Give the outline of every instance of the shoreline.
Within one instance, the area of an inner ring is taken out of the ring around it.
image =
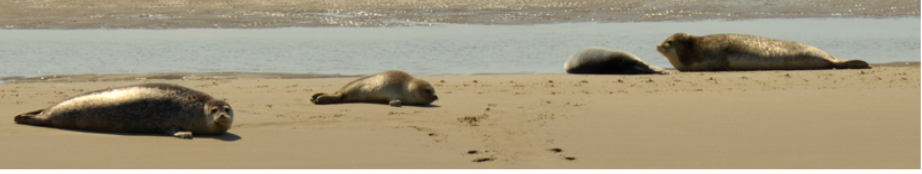
[[[241,79],[306,79],[329,78],[351,78],[364,76],[368,74],[327,74],[305,73],[282,73],[260,72],[202,72],[198,73],[184,72],[175,72],[173,73],[157,73],[135,74],[91,74],[49,75],[30,77],[15,76],[11,77],[0,77],[0,84],[7,83],[22,83],[45,82],[96,82],[149,80],[218,80]],[[566,74],[566,72],[561,72],[557,73],[482,73],[460,74],[446,74],[422,75],[423,76],[472,76],[495,75],[511,75],[522,74],[526,75],[547,74]],[[871,63],[872,68],[891,67],[920,67],[922,62],[918,61],[910,62]],[[675,72],[680,72],[671,67],[663,69]],[[729,71],[732,72],[750,72],[748,71]],[[799,70],[790,70],[793,72]]]

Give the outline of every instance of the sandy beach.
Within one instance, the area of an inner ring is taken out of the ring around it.
[[[334,66],[340,58],[363,59],[381,57],[346,54],[322,54],[334,50],[379,48],[382,55],[397,49],[344,42],[334,48],[294,44],[282,45],[305,50],[303,54],[326,59],[304,63],[272,59],[293,51],[255,52],[263,57],[234,59],[256,68],[225,72],[210,66],[228,66],[222,61],[190,61],[216,55],[230,57],[268,45],[255,39],[218,40],[223,37],[198,39],[207,44],[186,46],[179,44],[198,41],[145,39],[140,46],[102,39],[89,42],[50,34],[83,35],[93,38],[134,37],[133,31],[126,34],[70,32],[22,34],[20,40],[0,39],[0,60],[36,69],[4,70],[31,73],[0,76],[0,169],[920,169],[920,62],[876,63],[873,69],[839,70],[719,72],[674,72],[668,75],[575,75],[560,73],[491,73],[486,70],[469,75],[441,75],[437,73],[416,76],[434,85],[439,100],[426,107],[362,103],[315,105],[307,100],[317,92],[331,93],[358,77],[348,72],[322,72],[258,71],[262,62],[283,62],[287,66]],[[194,1],[86,0],[0,1],[0,29],[23,30],[178,29],[232,29],[303,27],[328,27],[339,30],[352,27],[426,26],[435,24],[518,25],[593,22],[669,22],[671,28],[688,29],[682,21],[811,18],[919,18],[919,1],[725,0],[678,1],[623,0],[615,1],[589,0],[418,0],[206,0]],[[94,90],[151,82],[176,84],[202,91],[233,105],[236,119],[228,133],[218,136],[197,135],[190,141],[164,135],[90,132],[15,124],[13,116],[47,107],[70,97]],[[904,40],[913,37],[867,36],[856,31],[874,27],[854,27],[830,32],[859,40],[817,39],[817,44],[832,44],[831,48],[848,50],[835,55],[850,59],[889,60],[887,53],[917,53],[918,40]],[[142,72],[172,72],[171,66],[194,67],[196,71],[145,74],[135,70],[101,74],[95,69],[77,72],[77,63],[151,70]],[[434,50],[453,49],[462,52],[487,52],[482,44],[445,46],[421,42],[406,47]],[[404,56],[415,66],[446,71],[417,60],[449,62],[437,56]],[[792,30],[779,30],[802,42],[809,38],[798,28],[811,25],[780,25]],[[653,46],[668,35],[647,43],[624,38],[639,50],[653,52]],[[155,65],[149,62],[105,58],[153,56],[141,59],[183,64]],[[511,39],[511,42],[542,44],[565,41],[535,37],[540,40]],[[576,39],[573,45],[598,45],[601,41]],[[446,34],[436,33],[423,39],[440,43]],[[528,64],[532,57],[518,55],[505,58],[528,60],[509,64]],[[183,49],[195,53],[173,56],[163,54]],[[875,57],[861,57],[846,51],[872,52]],[[391,45],[394,39],[382,38],[371,44]],[[56,58],[54,53],[70,54],[66,62]],[[369,42],[360,35],[354,35],[356,43]],[[29,41],[35,47],[12,47]],[[665,60],[657,54],[643,60]],[[472,61],[484,67],[496,63]],[[208,34],[182,33],[174,37]],[[102,48],[129,45],[123,49]],[[460,35],[454,37],[493,37]],[[407,36],[421,35],[411,31]]]
[[[271,77],[229,76],[180,80],[153,79],[137,80],[95,78],[47,80],[21,80],[0,84],[0,141],[0,168],[200,168],[209,169],[272,168],[293,169],[346,168],[437,168],[441,169],[496,168],[665,169],[696,169],[700,168],[745,169],[920,169],[920,68],[918,63],[881,65],[869,70],[772,71],[735,72],[679,72],[669,75],[494,74],[458,76],[419,76],[435,85],[440,99],[431,107],[392,107],[382,104],[356,104],[314,105],[307,100],[313,93],[334,91],[356,77],[331,78],[275,79]],[[65,98],[89,91],[145,82],[162,82],[187,86],[226,100],[233,105],[237,113],[233,128],[223,136],[197,136],[191,141],[163,135],[98,133],[14,124],[12,116],[48,106]]]

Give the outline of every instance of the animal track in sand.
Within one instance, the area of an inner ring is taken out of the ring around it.
[[[547,149],[550,151],[556,153],[561,153],[564,151],[560,148],[550,148],[552,149]],[[560,155],[564,157],[564,159],[571,161],[575,160],[577,158],[570,156],[566,156],[563,154]]]
[[[568,102],[563,106],[575,106],[579,107],[580,106],[584,106],[585,104],[576,103],[572,103],[572,104],[569,102]]]
[[[413,128],[421,132],[428,132],[427,135],[428,136],[433,138],[433,141],[437,143],[442,142],[446,142],[447,140],[447,135],[440,134],[436,133],[433,129],[424,127],[414,126],[410,125],[412,126],[405,126],[395,127],[398,128]]]
[[[473,116],[467,116],[459,118],[457,120],[462,123],[466,124],[470,126],[479,126],[479,122],[488,118],[490,116],[486,114],[481,114],[483,115]]]
[[[485,158],[479,158],[472,161],[474,162],[486,162],[495,160],[496,159],[492,157],[489,157]]]
[[[389,112],[388,115],[408,115],[408,113],[404,112]]]

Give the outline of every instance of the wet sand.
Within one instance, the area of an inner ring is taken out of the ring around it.
[[[513,0],[348,0],[339,1],[319,0],[216,0],[181,1],[103,0],[53,0],[49,1],[0,1],[0,29],[61,29],[138,28],[158,29],[165,28],[262,28],[336,26],[363,27],[430,25],[440,23],[465,24],[526,24],[576,22],[618,22],[726,20],[769,18],[829,18],[852,17],[874,18],[891,17],[919,17],[920,1],[908,0],[882,1],[872,0],[839,1],[811,0],[761,0],[747,1],[725,0],[684,0],[680,1],[620,0],[613,1],[597,0],[537,0],[533,1]]]
[[[634,75],[501,74],[457,76],[419,76],[435,85],[439,98],[434,107],[392,107],[382,104],[359,104],[315,105],[306,100],[314,93],[334,91],[354,78],[269,79],[263,78],[212,78],[74,81],[17,81],[0,84],[0,154],[0,168],[305,168],[552,168],[657,169],[722,168],[760,169],[766,168],[851,169],[920,169],[920,163],[920,66],[916,63],[881,65],[869,70],[770,71],[677,73],[670,75]],[[198,136],[192,140],[183,140],[163,135],[114,134],[66,130],[14,124],[14,115],[46,107],[60,100],[88,91],[144,82],[167,82],[194,88],[231,102],[236,112],[236,119],[230,133],[220,136]]]

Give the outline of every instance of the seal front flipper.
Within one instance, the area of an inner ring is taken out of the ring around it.
[[[395,107],[402,107],[402,102],[399,100],[391,100],[389,103],[390,106]]]
[[[317,93],[313,95],[312,94],[311,101],[317,103],[314,101],[316,101],[318,97],[326,95],[325,93]]]
[[[14,117],[14,121],[19,124],[37,125],[42,126],[47,125],[46,121],[45,120],[47,119],[41,119],[37,118],[39,114],[45,110],[46,109],[41,109],[34,111],[21,114],[20,114]]]
[[[188,131],[181,131],[181,128],[177,126],[165,130],[164,132],[165,134],[173,136],[177,138],[186,139],[193,139],[192,132]]]

